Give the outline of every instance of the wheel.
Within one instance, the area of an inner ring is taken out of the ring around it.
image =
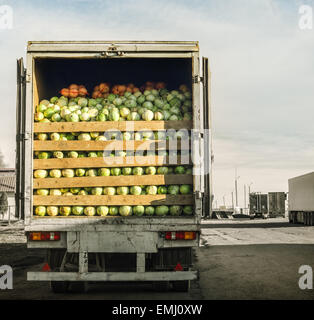
[[[169,282],[167,281],[154,281],[153,283],[153,287],[154,291],[161,292],[167,292],[169,289]]]
[[[64,249],[50,249],[49,251],[48,249],[47,260],[48,264],[53,271],[59,271],[59,269],[61,266],[63,258],[66,252],[66,250]]]
[[[72,293],[84,293],[85,291],[85,282],[83,281],[74,281],[69,284],[69,291]]]
[[[173,290],[177,292],[188,292],[189,290],[190,285],[190,281],[188,280],[184,280],[186,281],[174,281],[173,284]]]
[[[47,257],[47,261],[52,271],[59,271],[62,263],[63,258],[66,252],[64,249],[50,249],[48,252]],[[68,290],[69,286],[69,282],[65,281],[51,281],[50,284],[51,289],[53,293],[66,293]]]
[[[66,293],[68,291],[69,283],[64,281],[51,281],[50,284],[51,289],[53,292],[54,293]]]
[[[304,213],[304,225],[308,226],[309,225],[308,220],[308,213]]]

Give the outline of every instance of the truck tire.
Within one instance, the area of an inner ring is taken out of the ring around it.
[[[69,283],[70,282],[62,281],[51,281],[50,284],[51,289],[53,293],[59,294],[62,293],[66,293],[68,291]]]
[[[305,212],[304,215],[304,225],[308,226],[309,225],[308,221],[308,217],[309,217],[307,212]]]
[[[184,280],[186,281],[174,281],[173,284],[173,290],[177,292],[188,292],[189,290],[190,285],[190,281],[188,280]]]
[[[83,281],[74,281],[69,284],[69,290],[71,293],[75,293],[80,294],[78,293],[83,293],[87,290],[84,289],[86,288],[85,286],[85,282]]]
[[[47,259],[48,265],[49,265],[52,271],[59,271],[61,266],[64,255],[67,251],[63,249],[50,249],[48,250]],[[50,284],[51,289],[53,293],[66,293],[68,290],[69,286],[69,282],[65,281],[51,281]]]
[[[153,283],[153,287],[154,291],[159,292],[167,292],[169,289],[169,282],[167,281],[154,281]]]
[[[289,211],[288,216],[289,223],[293,223],[293,220],[292,215]]]
[[[49,249],[47,253],[47,261],[52,271],[59,271],[59,269],[61,266],[64,255],[66,252],[66,250],[64,249]]]

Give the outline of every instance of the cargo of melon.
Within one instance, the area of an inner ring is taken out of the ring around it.
[[[129,216],[133,215],[138,216],[164,216],[168,215],[173,216],[189,216],[193,215],[193,206],[186,205],[186,206],[175,205],[169,206],[164,205],[158,206],[146,206],[138,205],[136,206],[96,206],[98,207],[90,206],[36,206],[34,210],[36,216],[70,216],[70,215],[77,216],[96,216],[94,215],[103,216]]]
[[[110,186],[98,187],[84,187],[53,189],[38,189],[34,190],[34,195],[45,196],[62,196],[85,195],[105,195],[109,196],[120,195],[133,195],[137,196],[144,195],[167,195],[186,195],[192,193],[192,186],[187,183],[182,185],[165,185],[157,186],[153,185],[147,186],[122,186],[114,187]],[[147,167],[132,167],[114,168],[82,169],[55,169],[47,170],[39,169],[34,171],[34,179],[57,178],[73,178],[85,176],[89,177],[104,176],[102,177],[117,176],[128,176],[132,175],[136,176],[147,175],[152,176],[157,175],[180,174],[192,174],[192,169],[188,166],[182,166],[170,167],[164,166],[158,167],[151,166]],[[189,215],[193,214],[192,207],[175,205],[173,206],[157,206],[155,211],[153,206],[147,206],[142,210],[136,208],[125,213],[125,209],[115,210],[111,211],[107,206],[102,209],[96,208],[94,209],[86,208],[79,211],[77,206],[72,207],[46,207],[40,206],[35,208],[35,214],[39,216],[49,215],[54,216],[59,215],[63,216],[74,215],[84,215],[92,216],[96,214],[103,216],[108,215],[115,215],[119,214],[124,216],[128,216],[132,214],[139,216],[144,214],[150,216],[155,214],[160,216],[169,214],[173,216],[184,215]],[[104,208],[108,208],[107,212]]]
[[[110,88],[109,84],[102,83],[95,87],[91,99],[87,98],[87,91],[85,86],[73,84],[59,91],[64,95],[60,97],[54,97],[49,100],[42,100],[36,108],[36,112],[34,118],[36,122],[51,122],[136,121],[141,119],[145,121],[164,120],[192,120],[192,107],[191,94],[186,85],[181,85],[179,89],[168,91],[163,82],[155,83],[148,82],[140,89],[131,84],[127,85],[116,85]],[[138,206],[99,206],[95,207],[87,206],[35,206],[34,214],[40,216],[64,216],[75,215],[100,216],[113,215],[128,216],[132,215],[161,216],[169,215],[174,216],[193,214],[193,206],[188,205],[154,206],[142,206],[140,202]],[[65,178],[107,176],[147,175],[192,174],[192,166],[150,166],[146,167],[101,168],[97,169],[91,168],[38,170],[34,171],[34,179],[57,178]],[[153,195],[160,194],[183,195],[192,193],[192,185],[164,185],[160,186],[83,187],[75,188],[49,189],[38,189],[34,191],[35,195],[69,196],[74,195]],[[35,140],[67,141],[72,140],[90,141],[125,140],[156,140],[189,139],[189,133],[182,131],[167,133],[163,131],[111,132],[35,133]],[[138,155],[136,151],[121,151],[116,152],[84,151],[35,151],[34,159],[97,157],[122,157]],[[155,155],[164,156],[177,154],[177,151],[157,150],[139,154],[148,156]],[[182,149],[181,155],[185,154]]]
[[[145,121],[162,120],[176,121],[177,120],[192,120],[192,108],[191,93],[186,85],[181,85],[179,89],[169,91],[165,88],[163,83],[157,83],[154,87],[163,87],[158,90],[148,83],[143,88],[143,92],[140,91],[130,92],[135,89],[133,84],[126,85],[118,85],[121,91],[116,91],[115,86],[110,89],[108,83],[102,83],[94,89],[93,98],[86,98],[87,91],[83,96],[79,96],[79,86],[75,84],[69,86],[72,90],[68,89],[67,95],[71,96],[52,97],[50,100],[42,100],[36,108],[34,118],[36,122],[64,122],[97,121],[137,121],[141,119]],[[102,85],[106,85],[104,93],[95,90]],[[117,93],[110,93],[107,89]],[[63,88],[60,92],[64,92]]]

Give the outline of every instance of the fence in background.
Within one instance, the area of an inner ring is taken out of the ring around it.
[[[9,225],[13,222],[17,222],[17,221],[21,220],[21,218],[20,216],[18,217],[15,216],[15,205],[8,205],[7,207],[6,205],[6,210],[1,210],[2,209],[0,205],[0,221],[1,224],[5,224]]]

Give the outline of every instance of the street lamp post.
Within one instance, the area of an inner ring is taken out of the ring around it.
[[[254,183],[252,182],[248,185],[249,195],[251,192],[251,185]]]
[[[246,186],[244,183],[244,209],[246,209]]]
[[[237,182],[240,177],[241,176],[237,176],[237,168],[235,168],[235,193],[236,207],[238,207],[238,191],[237,184],[238,184]]]
[[[250,199],[251,189],[251,185],[254,183],[252,182],[248,185],[248,190],[249,197],[248,200],[249,198],[248,206],[250,212]]]

